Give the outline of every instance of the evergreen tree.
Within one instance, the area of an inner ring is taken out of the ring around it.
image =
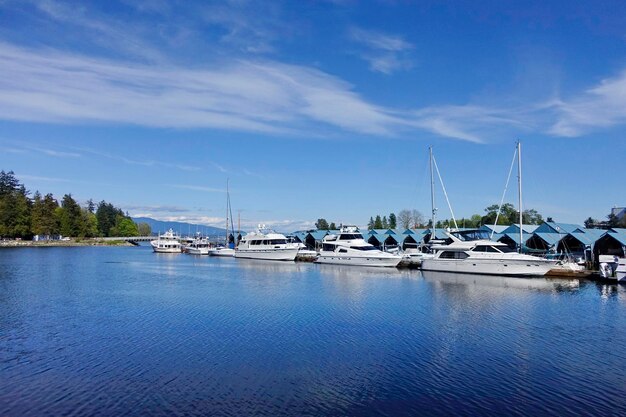
[[[12,171],[6,172],[0,170],[0,236],[4,236],[14,238],[21,238],[30,237],[30,231],[31,201],[28,197],[29,193],[24,186],[20,184]]]
[[[375,225],[373,217],[370,217],[370,219],[367,226],[368,228],[368,230],[373,230],[375,227]]]
[[[331,222],[329,226],[329,230],[337,230],[337,228],[334,222]]]
[[[388,221],[386,216],[383,216],[382,223],[382,228],[387,229],[389,226]]]
[[[63,236],[76,237],[81,236],[81,231],[83,230],[81,209],[77,202],[72,198],[71,194],[65,194],[62,200],[60,214],[60,231]]]
[[[60,228],[56,212],[59,207],[58,203],[51,193],[47,193],[43,200],[43,216],[41,221],[42,223],[42,230],[44,235],[56,235],[60,234]]]
[[[83,237],[94,237],[98,236],[97,218],[95,214],[89,210],[89,206],[81,209],[81,214],[80,231],[78,236]]]
[[[395,213],[390,213],[389,218],[389,228],[392,229],[396,229],[397,227],[397,219]]]
[[[44,202],[39,191],[36,191],[33,197],[33,200],[31,214],[31,232],[35,235],[44,235],[44,228],[43,224],[45,209]]]
[[[383,229],[383,225],[382,220],[380,216],[381,215],[376,215],[376,217],[374,223],[374,229]]]

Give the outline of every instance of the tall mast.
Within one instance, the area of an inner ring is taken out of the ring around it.
[[[519,252],[522,253],[523,251],[523,229],[522,231],[523,224],[523,220],[522,216],[523,212],[522,201],[522,176],[521,153],[521,143],[518,139],[517,145],[518,157],[518,184],[519,206],[519,233],[520,241]]]
[[[434,183],[433,162],[433,158],[432,145],[429,148],[429,153],[431,184],[431,204],[432,214],[431,221],[432,223],[431,240],[435,239],[435,221],[436,215],[435,200]]]
[[[229,207],[230,203],[229,196],[229,178],[227,178],[227,195],[226,214],[226,218],[225,237],[225,246],[228,246],[228,234],[229,214]]]

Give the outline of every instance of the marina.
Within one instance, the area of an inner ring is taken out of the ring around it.
[[[573,279],[519,278],[292,262],[154,254],[149,246],[129,248],[24,248],[0,250],[2,337],[0,341],[0,415],[63,415],[78,411],[84,415],[148,414],[161,417],[176,414],[196,415],[201,408],[215,415],[411,416],[416,415],[554,415],[564,412],[576,415],[622,415],[626,413],[624,351],[616,347],[626,345],[626,286]]]

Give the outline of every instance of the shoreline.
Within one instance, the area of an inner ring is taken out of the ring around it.
[[[129,242],[122,240],[87,239],[73,239],[65,241],[56,240],[46,241],[11,240],[0,241],[0,248],[36,247],[81,247],[88,246],[117,247],[121,246],[132,247],[136,246]]]

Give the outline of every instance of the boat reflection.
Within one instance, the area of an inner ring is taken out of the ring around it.
[[[425,281],[438,285],[447,285],[452,284],[465,286],[486,287],[506,289],[519,289],[534,290],[554,292],[566,292],[578,290],[580,286],[580,280],[573,278],[549,278],[543,277],[539,278],[535,277],[531,278],[509,277],[489,275],[468,274],[464,274],[430,271],[420,271]]]

